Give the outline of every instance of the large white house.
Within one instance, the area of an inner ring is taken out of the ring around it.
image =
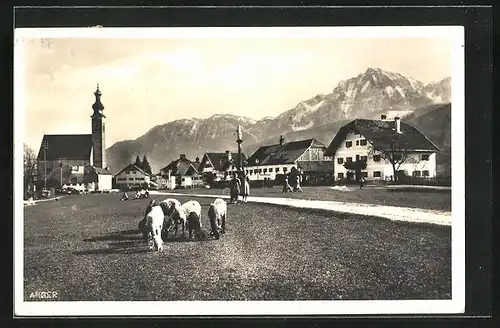
[[[340,129],[330,144],[324,155],[334,156],[334,172],[336,180],[346,179],[351,180],[358,180],[354,170],[348,170],[345,166],[345,162],[355,162],[366,161],[366,168],[361,170],[361,175],[367,180],[389,180],[394,178],[394,169],[391,162],[395,162],[395,167],[398,172],[417,177],[427,178],[436,177],[436,152],[440,150],[435,144],[414,127],[402,122],[398,117],[388,121],[383,115],[381,120],[356,119],[345,125]]]
[[[115,175],[115,180],[117,185],[121,188],[135,188],[140,187],[146,184],[150,186],[151,179],[151,175],[150,175],[134,164],[130,164],[124,168]]]
[[[248,159],[248,164],[244,172],[249,176],[250,180],[275,180],[277,174],[286,174],[290,172],[292,168],[301,169],[301,162],[323,162],[333,168],[332,157],[325,156],[326,146],[315,139],[309,139],[284,143],[284,139],[280,135],[279,143],[267,146],[263,146],[256,150]]]

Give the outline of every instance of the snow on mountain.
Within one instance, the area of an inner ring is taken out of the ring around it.
[[[313,123],[312,121],[307,124],[303,126],[299,126],[294,124],[292,126],[292,131],[300,131],[309,129],[313,127],[314,125],[314,121]]]
[[[430,83],[423,88],[424,95],[436,103],[446,103],[451,101],[451,79],[452,78],[448,77],[438,82]]]

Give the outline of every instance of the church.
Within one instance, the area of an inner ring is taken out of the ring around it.
[[[91,116],[91,134],[44,134],[37,159],[37,179],[39,183],[39,188],[49,187],[56,187],[64,185],[86,185],[91,184],[95,190],[107,190],[111,189],[112,179],[112,174],[106,164],[105,137],[105,123],[104,106],[101,101],[102,94],[98,84],[95,93],[95,102],[92,107],[93,113]]]

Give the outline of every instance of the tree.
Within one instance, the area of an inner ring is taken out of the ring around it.
[[[393,169],[393,173],[394,181],[398,181],[398,172],[400,167],[408,160],[410,155],[406,140],[401,134],[395,132],[388,137],[383,140],[377,140],[377,143],[381,146],[377,147],[374,147],[372,142],[370,153],[373,157],[373,155],[379,155],[381,159],[387,160],[391,165]]]
[[[135,161],[135,165],[140,168],[142,169],[142,163],[138,154]]]
[[[151,167],[145,154],[143,157],[143,159],[140,167],[147,173],[150,174],[152,174]]]
[[[28,191],[28,187],[32,182],[33,184],[36,174],[37,162],[37,158],[34,151],[28,146],[24,143],[24,154],[23,159],[24,165],[23,169],[24,181],[24,188],[25,192]]]
[[[358,161],[350,162],[346,162],[344,165],[344,167],[348,170],[354,171],[357,178],[361,177],[361,171],[367,168],[367,162],[364,160],[360,160]]]

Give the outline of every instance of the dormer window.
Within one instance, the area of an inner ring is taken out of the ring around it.
[[[345,144],[346,148],[348,148],[352,147],[352,141],[347,141]]]
[[[362,139],[361,141],[360,139],[360,145],[362,146],[366,146],[367,144],[367,140],[366,139]]]
[[[429,154],[422,154],[421,156],[421,160],[426,161],[430,160],[429,159]]]

